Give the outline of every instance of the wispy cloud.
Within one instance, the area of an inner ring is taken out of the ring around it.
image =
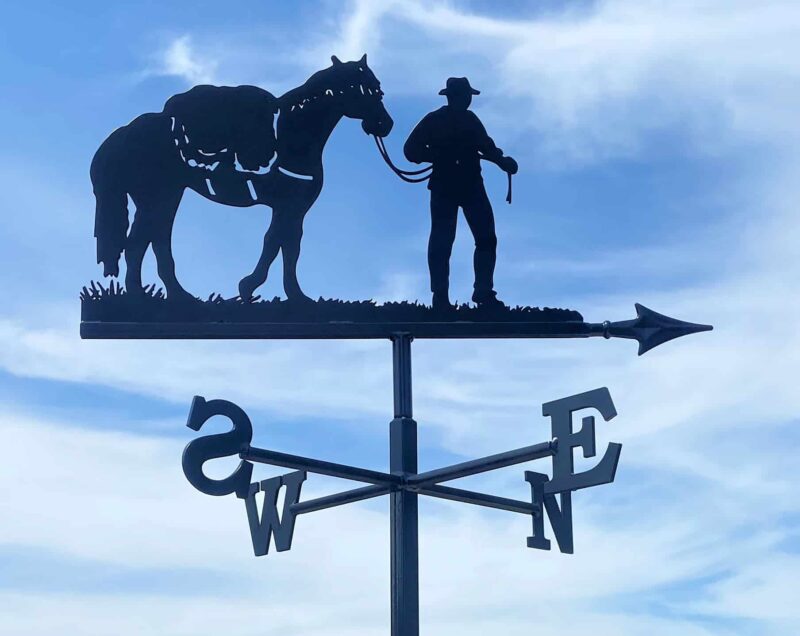
[[[690,128],[692,141],[706,152],[720,152],[721,135],[734,135],[737,140],[768,140],[784,144],[796,138],[795,114],[800,104],[800,68],[793,62],[800,52],[796,35],[800,29],[800,6],[781,0],[754,4],[745,0],[664,3],[653,0],[634,2],[614,0],[576,5],[524,19],[499,18],[473,12],[449,2],[353,2],[336,36],[318,47],[354,52],[368,45],[381,73],[391,78],[385,84],[392,91],[432,92],[447,75],[471,75],[475,84],[487,89],[481,99],[498,126],[504,122],[541,135],[548,158],[584,162],[639,153],[645,137],[658,131]],[[509,122],[508,99],[516,99],[515,117]]]
[[[245,516],[239,499],[206,497],[193,491],[180,473],[180,440],[78,429],[36,419],[3,416],[0,420],[7,455],[0,467],[0,478],[17,484],[0,503],[4,517],[18,520],[0,527],[0,542],[92,564],[123,586],[112,595],[101,590],[35,589],[2,592],[4,625],[16,634],[42,634],[56,625],[78,624],[82,634],[134,634],[156,630],[172,634],[193,634],[230,617],[239,603],[248,620],[227,628],[244,635],[264,623],[303,635],[317,633],[324,623],[327,633],[361,635],[382,632],[388,610],[387,513],[379,506],[362,504],[299,518],[292,551],[257,559],[251,557]],[[643,517],[634,481],[622,482],[622,495],[607,490],[576,500],[576,534],[581,550],[573,556],[527,551],[523,541],[531,529],[524,516],[490,514],[436,502],[424,503],[422,528],[423,574],[422,615],[426,626],[446,634],[483,634],[487,623],[511,635],[529,633],[531,594],[543,608],[541,632],[581,634],[589,622],[600,636],[645,629],[657,634],[725,634],[724,626],[703,627],[672,607],[670,588],[688,581],[698,581],[689,607],[708,623],[744,616],[760,620],[761,633],[782,633],[775,628],[798,623],[800,616],[789,601],[790,586],[778,592],[785,601],[777,613],[735,602],[739,598],[765,593],[773,581],[788,580],[791,561],[780,562],[783,531],[779,525],[743,532],[742,520],[750,517],[749,502],[714,488],[683,500],[675,496],[683,485],[662,483],[666,496]],[[124,591],[124,584],[165,568],[204,578],[202,590],[187,586],[166,597],[137,590]],[[631,614],[625,610],[634,594],[658,594],[661,612]],[[718,497],[737,503],[727,515],[702,503]],[[35,516],[29,513],[31,493],[47,493]],[[30,470],[27,450],[33,448],[45,471]],[[731,559],[755,564],[730,577]],[[503,563],[503,585],[485,586]],[[311,478],[306,496],[320,494],[317,478]],[[774,563],[776,571],[761,567],[757,563]]]
[[[253,43],[246,37],[227,34],[224,47],[198,46],[191,35],[177,36],[158,52],[151,73],[181,77],[189,84],[236,79],[258,83],[263,76],[245,77],[256,70],[253,59],[273,59],[271,66],[287,66],[302,74],[326,65],[331,54],[354,59],[367,52],[390,97],[403,93],[435,95],[446,76],[467,74],[485,90],[477,105],[494,127],[515,128],[519,136],[538,134],[537,156],[552,163],[583,164],[639,154],[653,135],[678,131],[698,150],[716,155],[730,144],[768,141],[785,147],[796,140],[794,117],[800,105],[800,69],[792,62],[800,53],[796,35],[800,28],[800,9],[794,1],[778,0],[754,4],[745,0],[664,3],[652,0],[633,3],[623,0],[573,5],[523,18],[495,17],[469,10],[457,3],[384,0],[358,0],[344,5],[328,33],[308,38],[289,60],[274,60],[275,42]],[[293,81],[279,74],[272,88],[287,88]]]
[[[735,619],[754,621],[754,634],[792,634],[800,621],[788,598],[793,559],[786,546],[793,538],[792,520],[800,511],[794,494],[800,485],[787,449],[798,444],[792,423],[800,409],[800,396],[788,380],[800,363],[800,341],[786,320],[800,311],[796,289],[800,273],[793,255],[800,224],[788,193],[796,189],[789,169],[752,196],[763,216],[742,229],[741,267],[698,287],[650,293],[643,285],[639,299],[673,315],[715,323],[715,332],[669,344],[637,360],[629,342],[415,344],[416,408],[424,439],[469,457],[539,441],[548,433],[538,410],[541,401],[606,384],[614,396],[621,416],[599,429],[600,442],[621,441],[625,447],[618,483],[610,490],[581,498],[575,515],[580,554],[567,562],[555,555],[520,556],[527,527],[523,522],[444,507],[425,512],[426,624],[475,635],[502,611],[504,634],[526,633],[531,616],[521,614],[532,588],[553,613],[542,626],[545,634],[560,629],[557,608],[578,616],[570,628],[577,634],[591,621],[596,634],[627,632],[710,634],[743,633],[725,625]],[[184,568],[199,563],[219,574],[250,577],[251,589],[269,588],[290,579],[318,609],[313,624],[290,623],[297,633],[312,633],[320,619],[354,636],[380,630],[384,620],[374,595],[385,586],[385,574],[373,566],[385,557],[385,517],[370,507],[339,511],[326,518],[304,520],[291,556],[254,563],[248,555],[246,529],[237,502],[189,497],[178,467],[178,441],[94,431],[68,431],[57,425],[5,418],[4,479],[26,478],[4,503],[4,517],[22,521],[5,529],[4,543],[56,550],[72,557],[108,563],[109,567]],[[379,344],[271,344],[255,349],[227,343],[94,343],[76,341],[72,324],[48,330],[4,322],[0,364],[14,374],[102,385],[181,403],[197,391],[288,416],[388,418],[389,352]],[[586,315],[615,318],[630,310],[630,299],[608,294],[602,300],[583,298]],[[171,621],[150,598],[118,594],[110,605],[126,612],[149,603],[145,621]],[[201,626],[218,620],[219,610],[201,595],[180,602]],[[88,610],[96,598],[50,593],[37,599],[55,611],[68,602],[77,613]],[[51,613],[10,613],[18,634],[42,632]],[[290,622],[294,600],[259,601],[257,611]],[[31,517],[27,492],[46,492],[58,503]],[[346,572],[348,593],[332,600],[321,582]],[[631,617],[624,608],[651,596],[660,600],[642,616]],[[35,448],[47,472],[26,471],[26,448]],[[493,477],[510,494],[524,485],[516,474]],[[338,542],[333,556],[326,525],[333,522],[347,540]],[[499,563],[505,564],[503,586],[484,587]],[[96,634],[107,629],[112,613],[92,613]],[[785,600],[774,605],[742,603],[743,598],[767,598],[774,593]],[[33,601],[17,593],[7,598],[20,608]],[[98,480],[98,475],[136,475],[140,478]],[[692,586],[690,602],[673,588]],[[130,634],[143,625],[128,621]],[[74,520],[95,519],[90,528]]]
[[[207,55],[196,48],[190,35],[183,35],[173,39],[156,56],[156,62],[150,73],[158,75],[173,76],[181,78],[191,85],[214,83],[218,66],[218,62],[213,56]]]

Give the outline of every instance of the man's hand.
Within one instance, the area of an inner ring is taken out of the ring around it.
[[[499,165],[504,171],[511,175],[518,173],[518,164],[511,156],[505,156],[500,159]]]

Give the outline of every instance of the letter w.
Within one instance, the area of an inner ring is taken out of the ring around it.
[[[268,555],[271,537],[275,537],[275,547],[278,552],[290,550],[297,515],[292,512],[291,506],[299,501],[302,484],[307,476],[305,471],[297,471],[282,476],[264,480],[259,483],[252,483],[245,502],[253,547],[255,556]],[[282,486],[286,487],[282,514],[279,518],[277,506],[279,492]],[[264,493],[264,500],[260,519],[259,518],[255,495],[260,491]]]

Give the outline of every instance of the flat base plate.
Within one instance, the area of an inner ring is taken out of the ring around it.
[[[526,307],[481,307],[465,304],[442,310],[418,303],[400,302],[347,301],[324,299],[297,303],[279,299],[245,302],[238,298],[226,299],[213,295],[206,300],[173,301],[150,288],[144,294],[130,295],[116,285],[106,289],[93,285],[81,293],[81,337],[91,339],[350,339],[389,338],[399,333],[408,333],[419,338],[513,338],[580,337],[591,335],[592,330],[577,311],[566,309]]]
[[[85,339],[385,339],[405,332],[416,338],[570,338],[588,337],[602,334],[602,325],[575,321],[551,322],[408,322],[374,323],[336,322],[318,323],[245,323],[116,322],[83,321],[80,326],[81,337]]]

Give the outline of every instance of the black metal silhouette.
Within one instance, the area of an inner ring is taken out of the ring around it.
[[[271,543],[278,553],[291,549],[298,515],[386,495],[390,495],[391,557],[391,635],[396,636],[419,636],[419,611],[418,498],[422,495],[527,515],[532,521],[532,535],[526,538],[529,549],[551,550],[551,541],[546,537],[544,519],[548,517],[560,552],[573,554],[572,493],[578,490],[614,482],[622,445],[610,442],[596,466],[581,473],[574,470],[573,453],[579,449],[586,459],[597,455],[594,416],[583,417],[578,428],[575,412],[594,408],[606,422],[618,415],[608,389],[602,388],[542,404],[542,414],[550,419],[550,439],[544,442],[429,471],[418,473],[417,425],[412,410],[411,336],[401,334],[393,338],[394,418],[390,424],[389,472],[377,471],[250,446],[253,432],[249,418],[239,406],[225,400],[210,400],[195,396],[186,425],[197,432],[210,418],[221,415],[231,420],[232,430],[196,438],[187,444],[182,461],[184,474],[193,486],[205,494],[220,496],[234,493],[244,501],[255,556],[268,555]],[[539,459],[552,459],[552,475],[525,470],[524,479],[530,483],[531,501],[523,501],[441,485],[449,481]],[[365,483],[369,485],[301,502],[301,488],[309,472]],[[218,481],[203,474],[203,463],[217,458],[236,455],[242,460],[231,475]],[[291,473],[252,483],[253,462],[292,469]],[[279,491],[285,487],[285,497],[279,514]],[[255,495],[264,493],[260,514]]]
[[[82,290],[82,338],[385,338],[401,332],[424,338],[520,337],[533,338],[613,336],[637,338],[641,353],[673,337],[711,328],[677,321],[637,306],[639,319],[622,323],[587,323],[577,310],[506,306],[496,298],[493,279],[497,242],[492,208],[484,188],[480,162],[488,159],[511,175],[517,172],[517,162],[500,151],[470,107],[472,96],[479,94],[465,78],[449,78],[441,92],[449,103],[422,119],[403,146],[407,159],[431,164],[418,170],[402,170],[392,163],[383,141],[394,125],[382,102],[383,92],[364,55],[360,60],[344,63],[333,56],[331,66],[312,75],[304,84],[279,97],[255,86],[222,87],[201,85],[169,98],[161,112],[145,114],[111,134],[98,150],[90,167],[96,200],[97,259],[107,276],[117,277],[123,251],[127,266],[124,287],[113,280],[107,287],[93,282]],[[331,133],[343,116],[362,120],[362,130],[373,136],[382,157],[396,174],[408,182],[429,181],[432,224],[428,252],[433,303],[318,300],[313,302],[301,291],[296,270],[305,215],[316,200],[323,185],[322,151]],[[234,206],[269,205],[273,213],[257,266],[239,282],[239,297],[226,299],[215,293],[202,302],[183,289],[176,278],[170,238],[178,206],[186,187],[213,201]],[[460,206],[475,238],[475,306],[449,303],[449,262]],[[261,300],[253,291],[267,280],[268,270],[280,251],[283,258],[284,289],[288,300]],[[141,261],[151,245],[166,293],[154,285],[142,286]],[[129,232],[127,197],[136,204],[135,218]]]
[[[518,307],[501,310],[476,308],[463,305],[448,312],[448,320],[442,322],[440,313],[425,305],[406,303],[388,303],[380,307],[370,302],[350,303],[320,300],[309,310],[299,309],[290,303],[278,301],[255,303],[255,309],[240,301],[224,301],[219,297],[199,306],[205,311],[200,321],[191,304],[177,312],[165,303],[144,314],[131,314],[123,295],[110,294],[101,287],[90,290],[84,288],[82,318],[80,329],[81,337],[88,339],[389,339],[398,333],[408,333],[417,338],[582,338],[595,337],[636,339],[639,343],[639,356],[664,342],[686,335],[713,330],[712,326],[681,321],[655,312],[636,303],[637,319],[624,321],[595,323],[585,322],[578,312],[562,309]],[[240,311],[239,319],[231,320],[231,303]],[[164,300],[149,296],[155,304]],[[124,301],[115,308],[114,300]]]
[[[364,55],[360,60],[345,63],[332,56],[332,66],[313,74],[304,84],[277,98],[266,91],[252,86],[229,87],[199,86],[169,99],[162,112],[144,114],[110,135],[99,148],[90,167],[96,202],[97,263],[103,263],[105,276],[119,276],[119,258],[124,250],[126,263],[125,290],[128,296],[144,296],[140,269],[145,252],[151,244],[169,301],[196,301],[177,281],[170,239],[174,220],[186,187],[213,201],[239,207],[263,204],[272,207],[272,220],[264,240],[263,250],[254,271],[238,283],[241,299],[252,299],[254,290],[266,281],[269,268],[280,250],[283,257],[284,290],[291,301],[310,301],[299,285],[296,272],[304,217],[316,200],[323,185],[322,152],[330,134],[343,116],[361,120],[364,132],[379,137],[388,135],[394,123],[382,103],[383,92]],[[128,233],[128,195],[137,207],[134,221]]]
[[[96,153],[90,170],[97,202],[96,217],[97,258],[107,276],[117,277],[122,252],[127,264],[125,288],[113,279],[108,287],[92,283],[82,291],[82,338],[134,339],[387,338],[392,340],[394,371],[394,418],[390,425],[390,472],[382,472],[251,447],[253,428],[244,410],[229,401],[194,398],[187,426],[197,431],[212,417],[222,415],[233,422],[231,431],[198,437],[185,448],[182,465],[187,478],[199,491],[218,496],[234,493],[244,501],[255,555],[291,549],[297,515],[389,494],[391,501],[392,636],[418,636],[418,496],[424,495],[525,514],[532,519],[531,548],[550,549],[543,521],[547,516],[561,552],[572,553],[572,491],[614,481],[621,447],[610,443],[596,467],[576,474],[572,451],[581,449],[584,457],[596,456],[594,417],[583,417],[581,430],[573,430],[573,413],[593,407],[608,421],[617,414],[606,388],[543,404],[543,415],[551,417],[551,439],[542,443],[427,472],[418,473],[417,426],[413,418],[411,392],[411,341],[415,338],[629,338],[639,341],[639,355],[669,340],[712,327],[679,321],[636,304],[637,319],[620,322],[587,323],[576,310],[506,306],[496,298],[493,279],[497,241],[492,208],[482,183],[480,160],[493,161],[509,175],[508,203],[517,163],[496,146],[469,107],[475,91],[466,78],[450,78],[442,92],[449,104],[423,118],[404,145],[408,160],[432,164],[419,170],[402,170],[393,164],[382,140],[394,125],[382,102],[383,93],[364,56],[359,61],[343,63],[334,56],[331,65],[280,98],[254,86],[225,87],[197,86],[168,100],[162,112],[145,114],[111,134]],[[312,301],[301,291],[296,274],[304,218],[323,186],[322,150],[341,117],[360,119],[365,132],[374,136],[380,154],[396,174],[408,182],[430,181],[432,226],[428,254],[434,304]],[[227,300],[213,293],[204,303],[187,293],[176,279],[170,238],[175,215],[186,187],[213,201],[234,206],[268,205],[274,211],[258,264],[239,284],[239,297]],[[553,476],[526,470],[532,501],[521,501],[445,486],[442,482],[551,456]],[[449,261],[460,206],[476,242],[473,306],[449,303]],[[301,502],[301,490],[309,472],[368,483],[365,487]],[[270,265],[281,251],[287,300],[260,301],[253,291],[266,281]],[[142,258],[151,244],[166,292],[141,284]],[[225,479],[211,479],[202,472],[205,461],[237,454],[242,461]],[[253,483],[253,461],[289,468],[296,472]],[[137,205],[133,225],[128,229],[127,196]],[[281,513],[277,510],[280,489],[286,489]],[[265,494],[260,514],[256,494]]]
[[[472,300],[480,305],[503,305],[496,297],[493,278],[496,259],[497,239],[492,208],[483,183],[480,164],[481,159],[495,163],[511,176],[519,170],[516,161],[502,152],[488,134],[480,120],[469,108],[473,96],[481,93],[471,87],[467,78],[450,77],[439,94],[447,97],[448,104],[425,116],[413,130],[404,146],[404,154],[408,160],[416,163],[429,162],[432,166],[428,187],[430,191],[431,231],[428,249],[428,259],[434,308],[448,309],[451,305],[449,295],[449,262],[456,233],[458,209],[462,209],[475,241],[474,264],[475,280]]]
[[[581,313],[570,309],[498,306],[494,307],[461,305],[443,310],[418,303],[405,301],[379,304],[373,301],[348,301],[320,298],[310,304],[281,299],[263,300],[257,296],[246,301],[239,297],[226,299],[218,294],[211,294],[205,301],[175,302],[153,284],[146,286],[142,292],[131,295],[120,284],[113,281],[107,286],[93,281],[81,291],[81,319],[87,333],[99,334],[108,325],[113,332],[115,323],[147,323],[153,326],[167,322],[173,327],[178,323],[215,323],[224,329],[231,325],[231,334],[237,332],[235,325],[246,323],[260,323],[267,331],[297,323],[318,325],[317,333],[322,337],[336,324],[364,324],[367,331],[374,331],[376,324],[388,332],[405,329],[404,324],[411,323],[443,325],[468,321],[475,323],[532,323],[573,321],[582,321]]]

